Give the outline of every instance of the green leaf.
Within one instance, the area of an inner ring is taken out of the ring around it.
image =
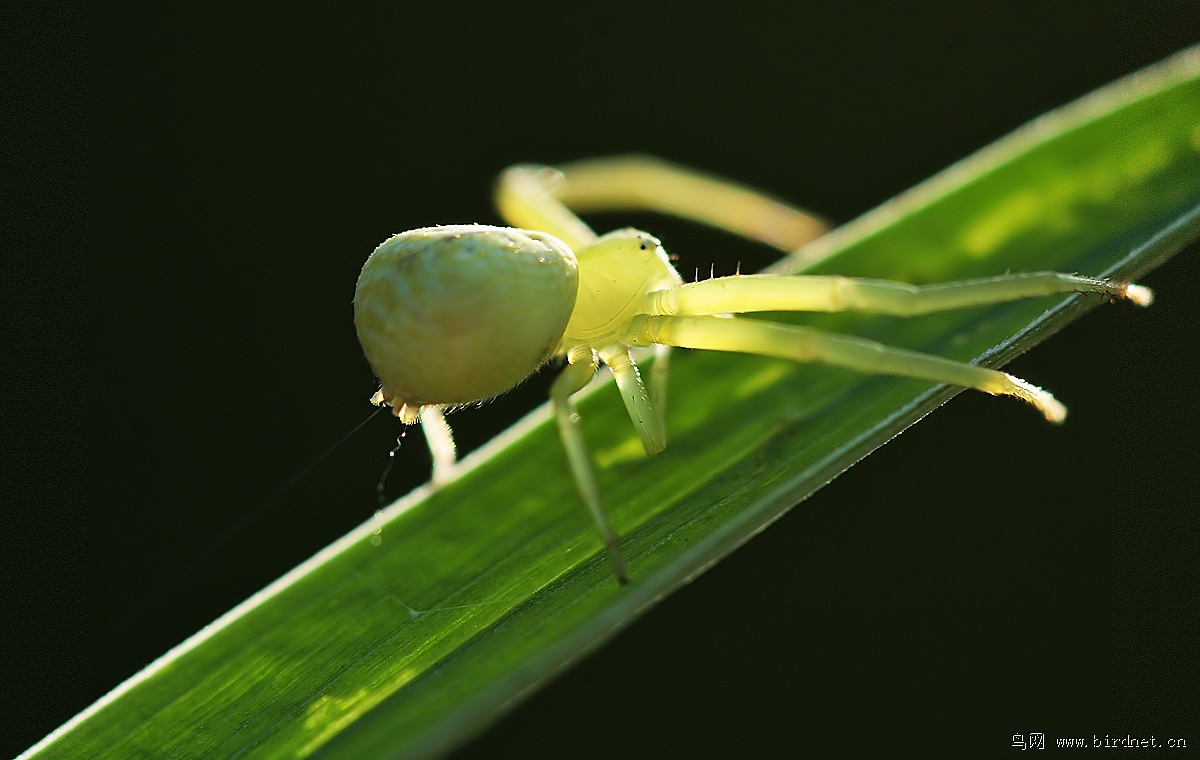
[[[242,604],[108,695],[30,751],[36,757],[303,757],[320,750],[327,756],[356,758],[437,753],[454,746],[834,477],[959,391],[941,386],[727,354],[680,352],[672,366],[669,450],[646,459],[615,391],[603,385],[581,399],[580,409],[606,503],[622,541],[634,583],[619,588],[576,495],[552,421],[542,408],[465,461],[456,480],[438,490],[421,488]],[[1135,280],[1200,234],[1200,49],[1193,49],[1046,116],[803,250],[775,269],[841,273],[925,283],[1013,271],[1054,269]],[[806,315],[804,322],[905,347],[995,366],[1026,350],[1100,302],[1073,296],[973,309],[910,320],[859,315]]]

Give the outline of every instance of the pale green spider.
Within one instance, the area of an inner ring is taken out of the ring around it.
[[[1047,392],[1007,373],[816,329],[729,316],[742,312],[852,310],[905,316],[1067,292],[1097,293],[1148,306],[1153,294],[1142,286],[1050,272],[1013,274],[917,287],[898,282],[829,276],[733,275],[685,285],[655,237],[634,229],[622,229],[599,237],[570,210],[648,209],[686,217],[791,251],[825,231],[815,217],[745,188],[649,158],[633,157],[578,162],[559,170],[532,166],[510,167],[498,181],[496,203],[512,228],[472,225],[430,227],[397,234],[380,245],[368,259],[358,280],[354,303],[357,332],[367,358],[382,386],[371,401],[389,405],[406,425],[421,420],[434,458],[436,482],[454,462],[454,444],[441,410],[483,401],[510,390],[554,356],[565,356],[568,364],[552,385],[551,398],[572,475],[622,583],[629,580],[617,538],[606,517],[571,398],[592,379],[601,361],[610,368],[647,455],[666,447],[665,403],[668,350],[670,346],[750,353],[805,362],[819,362],[863,372],[906,376],[1021,398],[1037,407],[1050,422],[1062,422],[1067,410]],[[657,347],[647,392],[631,354],[630,347]]]

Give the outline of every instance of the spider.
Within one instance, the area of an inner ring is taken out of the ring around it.
[[[1061,293],[1096,293],[1148,306],[1153,294],[1143,286],[1052,272],[1022,273],[920,286],[885,280],[809,275],[735,275],[684,284],[656,237],[628,227],[598,237],[572,210],[647,209],[693,219],[791,252],[822,233],[826,225],[815,216],[732,183],[648,157],[620,157],[576,162],[561,169],[521,165],[505,170],[497,184],[496,203],[511,227],[456,225],[421,228],[391,236],[369,256],[358,279],[354,301],[356,331],[369,363],[382,385],[371,402],[389,405],[405,425],[421,421],[433,455],[435,483],[454,465],[454,443],[442,411],[487,400],[510,390],[555,356],[567,360],[549,394],[573,479],[622,584],[629,578],[617,537],[606,516],[571,397],[591,380],[603,362],[610,370],[648,456],[666,447],[665,400],[670,346],[746,353],[826,364],[867,373],[905,376],[1024,399],[1055,424],[1063,421],[1067,409],[1049,393],[1007,373],[808,327],[737,317],[736,313],[797,311],[830,312],[849,310],[906,316]],[[629,349],[653,346],[656,355],[646,387]]]

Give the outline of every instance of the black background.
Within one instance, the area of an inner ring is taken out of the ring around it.
[[[62,212],[80,190],[65,169],[39,185],[62,203],[58,231],[13,270],[51,292],[9,352],[54,410],[8,427],[6,480],[17,488],[4,516],[6,584],[16,634],[5,638],[9,714],[0,753],[20,751],[198,629],[373,513],[376,484],[398,426],[381,414],[276,500],[270,497],[369,413],[374,382],[355,341],[349,303],[361,261],[389,233],[434,223],[498,222],[488,199],[494,174],[509,164],[642,151],[731,176],[845,222],[1036,116],[1198,40],[1195,4],[1149,2],[1106,16],[1097,4],[1006,4],[990,12],[949,7],[924,13],[868,9],[643,7],[633,14],[582,6],[402,8],[386,18],[322,11],[140,7],[92,19],[86,215]],[[1054,390],[1073,411],[1067,426],[1055,430],[1016,404],[966,393],[859,465],[478,738],[463,755],[760,754],[801,747],[848,751],[908,746],[973,754],[1010,744],[1012,733],[1185,736],[1200,747],[1195,639],[1197,550],[1195,246],[1145,280],[1160,296],[1152,310],[1105,307],[1011,366],[1013,372]],[[770,262],[772,253],[689,224],[638,216],[597,220],[599,229],[633,222],[656,232],[688,268],[752,269]],[[462,450],[471,450],[544,398],[548,374],[496,403],[453,417]],[[81,17],[50,14],[43,72],[84,65]],[[392,496],[427,478],[427,456],[412,435],[388,484]],[[83,337],[81,266],[87,260],[87,360],[52,365]],[[79,106],[79,79],[66,76],[52,94]],[[56,155],[69,168],[77,146]]]

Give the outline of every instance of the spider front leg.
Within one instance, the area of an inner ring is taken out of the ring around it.
[[[619,582],[626,585],[629,581],[627,570],[619,545],[619,538],[611,526],[601,504],[597,485],[580,427],[579,418],[570,397],[588,384],[598,368],[598,358],[590,346],[573,346],[567,353],[568,364],[552,385],[551,396],[557,424],[572,475],[582,499],[608,552]]]
[[[681,347],[746,353],[806,362],[821,363],[865,373],[904,376],[976,389],[994,395],[1010,395],[1031,403],[1051,422],[1060,423],[1066,418],[1066,408],[1048,392],[1006,373],[940,357],[888,346],[862,338],[806,327],[743,319],[715,317],[639,316],[632,321],[627,340],[632,345],[664,344]]]
[[[1153,301],[1153,292],[1144,286],[1053,272],[1035,272],[917,286],[894,281],[833,276],[794,276],[760,275],[723,277],[653,292],[644,297],[641,310],[649,314],[682,316],[771,311],[799,311],[822,312],[857,311],[898,316],[912,316],[941,311],[1000,303],[1034,297],[1075,292],[1100,294],[1115,298],[1125,298],[1142,307]]]
[[[646,315],[634,319],[628,340],[633,345],[661,344],[759,354],[795,360],[819,362],[863,372],[908,376],[977,389],[991,394],[1012,395],[1032,403],[1052,422],[1062,422],[1067,409],[1047,392],[1006,373],[892,347],[851,336],[769,323],[719,319],[700,315],[770,311],[833,312],[851,310],[899,316],[908,316],[1070,292],[1101,294],[1147,306],[1153,299],[1153,292],[1140,285],[1052,272],[1014,274],[921,286],[891,281],[828,276],[742,276],[718,278],[646,294],[640,308]]]
[[[570,210],[582,212],[628,210],[653,211],[688,219],[753,239],[789,253],[824,233],[829,226],[820,217],[742,185],[649,156],[634,155],[577,161],[555,168],[522,164],[506,170],[496,186],[496,205],[511,225],[550,232],[577,249],[595,240],[595,233]]]

